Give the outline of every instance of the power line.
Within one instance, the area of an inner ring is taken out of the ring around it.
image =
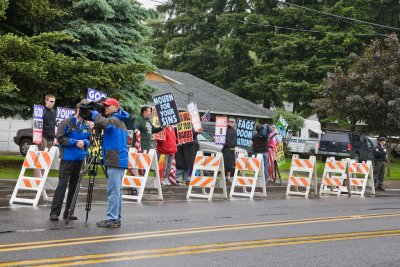
[[[365,21],[357,19],[347,17],[326,12],[317,10],[299,5],[287,2],[285,2],[281,0],[274,0],[277,2],[302,9],[319,13],[324,15],[342,19],[361,23],[376,27],[384,28],[393,30],[400,31],[400,28],[393,27]]]

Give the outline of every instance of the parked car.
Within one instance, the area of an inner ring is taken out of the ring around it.
[[[216,126],[215,122],[201,122],[201,127],[202,125],[203,132],[205,132],[209,135],[213,137],[215,136],[215,124]]]
[[[336,131],[330,130],[323,134],[319,143],[319,149],[318,153],[322,158],[324,162],[327,157],[346,158],[350,158],[354,159],[358,161],[373,160],[373,148],[374,146],[370,138],[366,137],[354,132],[346,131]]]
[[[321,130],[321,125],[319,121],[306,119],[304,121],[304,126],[300,130],[300,131],[292,136],[288,143],[288,149],[292,154],[311,155],[318,153],[318,146],[322,131]]]
[[[16,135],[14,138],[14,143],[18,145],[19,146],[21,155],[25,157],[30,145],[34,144],[33,143],[33,129],[31,128],[25,128],[17,131]]]

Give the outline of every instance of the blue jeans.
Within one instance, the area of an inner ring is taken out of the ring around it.
[[[179,177],[182,176],[182,182],[190,182],[190,178],[188,174],[189,170],[187,169],[177,169],[176,174],[176,179],[178,180]]]
[[[166,177],[167,179],[169,178],[172,166],[172,162],[174,158],[174,154],[164,154],[165,156],[165,169],[163,175],[164,180]]]
[[[266,153],[261,153],[263,157],[264,167],[265,182],[266,181],[270,180],[269,179],[268,170],[268,162],[269,164],[268,159],[269,159],[268,155],[268,152],[264,152]]]
[[[120,221],[121,219],[122,196],[122,181],[125,170],[126,169],[113,167],[108,167],[107,170],[108,179],[107,194],[108,199],[107,212],[107,219]]]

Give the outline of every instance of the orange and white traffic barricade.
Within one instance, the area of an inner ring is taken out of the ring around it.
[[[138,153],[135,148],[131,147],[128,153],[129,157],[128,162],[128,168],[125,172],[122,182],[123,189],[136,189],[136,195],[128,194],[124,194],[122,195],[124,199],[128,199],[135,200],[140,203],[143,197],[145,188],[152,188],[156,189],[158,193],[156,198],[159,200],[163,200],[160,177],[159,174],[157,157],[155,149],[151,149],[146,153]],[[154,177],[149,177],[150,170],[154,170]]]
[[[317,187],[316,164],[316,160],[315,156],[310,156],[309,159],[300,159],[298,155],[294,154],[292,158],[291,166],[289,175],[287,188],[286,193],[287,196],[292,195],[296,195],[303,196],[308,198],[311,187],[313,185],[316,196],[318,194]]]
[[[50,170],[55,163],[53,165],[54,159],[57,155],[58,158],[58,148],[53,146],[50,150],[42,151],[38,151],[37,146],[30,146],[23,163],[19,177],[10,200],[9,204],[18,203],[31,204],[34,206],[36,206],[42,193],[44,197],[48,197],[44,190],[44,187]],[[18,195],[21,191],[26,192],[36,192],[34,198],[23,197]],[[33,176],[29,176],[27,175],[33,172]],[[38,176],[40,177],[36,177],[35,174]]]
[[[333,157],[329,157],[326,161],[320,187],[320,194],[332,194],[340,196],[342,192],[348,192],[347,187],[345,182],[347,181],[347,171],[348,159],[337,160]]]
[[[235,163],[235,171],[230,192],[230,199],[234,196],[249,197],[249,199],[253,199],[255,191],[257,185],[262,188],[262,196],[267,197],[266,189],[265,176],[263,169],[264,164],[262,155],[258,153],[257,157],[246,157],[242,155],[239,155]],[[241,188],[243,192],[235,192],[235,188]],[[261,171],[261,177],[259,177],[260,169]],[[250,188],[250,192],[246,191]],[[250,174],[252,176],[247,176]]]
[[[218,152],[210,156],[205,156],[202,151],[198,151],[195,160],[187,194],[187,200],[191,197],[196,198],[204,198],[210,200],[212,199],[216,185],[222,187],[222,195],[226,200],[227,196],[227,193],[225,177],[225,173],[222,153]],[[197,192],[193,192],[193,188],[201,189],[201,193]],[[218,172],[221,172],[221,177],[218,177]]]
[[[353,160],[350,160],[348,169],[349,181],[349,186],[352,194],[364,196],[367,188],[369,188],[371,194],[375,195],[375,191],[373,175],[373,170],[372,163],[369,159],[367,162],[357,163]]]

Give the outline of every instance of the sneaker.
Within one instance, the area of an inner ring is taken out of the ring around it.
[[[170,181],[168,179],[164,179],[162,182],[162,185],[167,186],[171,185]]]
[[[50,215],[50,220],[53,221],[58,221],[59,220],[58,215]]]
[[[116,220],[102,220],[104,221],[100,221],[96,223],[97,228],[98,227],[109,228],[119,228],[121,226],[121,222]]]
[[[375,189],[378,191],[387,191],[382,187],[380,186]]]
[[[73,215],[70,215],[69,219],[70,221],[73,220],[78,220],[78,217]],[[67,220],[68,216],[68,214],[66,215],[64,215],[63,218],[65,220]]]

